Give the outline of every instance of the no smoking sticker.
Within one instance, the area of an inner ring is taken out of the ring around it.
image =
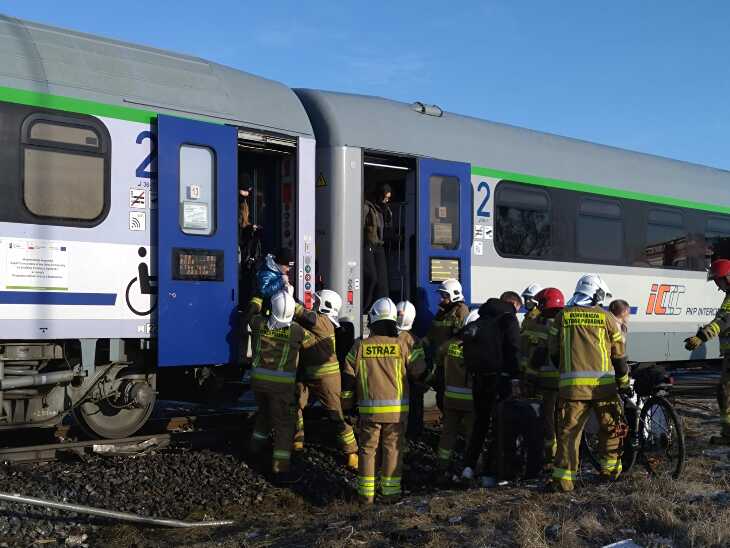
[[[147,205],[147,190],[143,189],[134,188],[130,188],[130,198],[129,207],[135,209],[146,209]]]

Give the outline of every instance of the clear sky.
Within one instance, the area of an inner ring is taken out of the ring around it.
[[[506,123],[713,166],[730,169],[730,1],[720,0],[620,0],[430,1],[340,1],[148,0],[65,0],[0,0],[0,12],[12,16],[199,56],[299,87],[313,87],[436,103],[444,109]]]

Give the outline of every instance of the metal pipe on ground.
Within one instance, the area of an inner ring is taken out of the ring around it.
[[[183,528],[216,527],[230,525],[235,522],[231,520],[219,520],[213,521],[191,522],[169,519],[153,518],[134,514],[103,509],[80,505],[65,503],[60,503],[37,498],[27,497],[17,494],[0,493],[0,500],[38,506],[43,506],[63,510],[125,521],[147,525],[154,525],[166,527]]]
[[[11,378],[5,377],[0,380],[0,390],[4,390],[37,386],[48,385],[71,381],[74,377],[74,371],[61,371],[35,375],[31,376],[19,376]]]

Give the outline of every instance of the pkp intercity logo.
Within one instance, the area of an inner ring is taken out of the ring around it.
[[[679,297],[686,291],[686,287],[681,285],[665,284],[652,284],[646,311],[646,315],[677,315],[681,314],[682,309],[679,305]]]

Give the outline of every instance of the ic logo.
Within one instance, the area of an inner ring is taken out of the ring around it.
[[[646,311],[646,315],[680,315],[682,309],[678,305],[678,301],[681,294],[685,293],[686,287],[681,285],[661,284],[652,284]]]

